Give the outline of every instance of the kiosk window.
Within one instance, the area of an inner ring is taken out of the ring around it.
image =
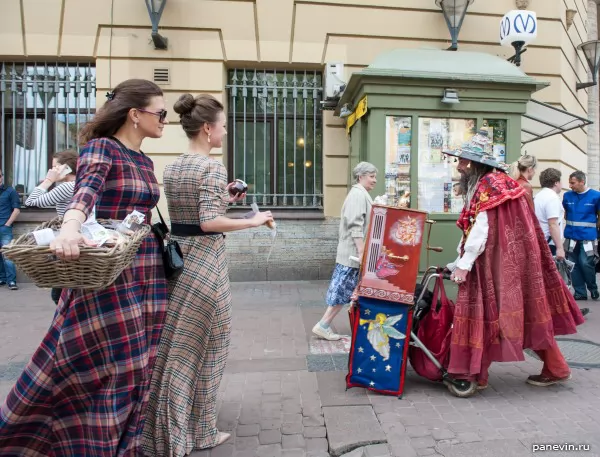
[[[450,157],[445,158],[443,151],[456,149],[471,139],[476,132],[476,119],[419,118],[418,147],[418,209],[433,213],[460,213],[464,204],[459,187],[460,175],[457,170],[457,161]]]
[[[483,122],[482,129],[488,129],[488,137],[492,139],[492,150],[491,152],[495,159],[501,162],[506,162],[506,141],[507,121],[505,120],[493,119],[495,120],[484,120]]]
[[[404,117],[386,116],[386,148],[385,171],[385,179],[386,193],[389,205],[397,206],[399,204],[410,207],[410,175],[411,153],[411,139],[412,133],[410,117]]]

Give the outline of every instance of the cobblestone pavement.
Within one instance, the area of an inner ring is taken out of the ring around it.
[[[231,353],[219,396],[219,429],[233,433],[231,441],[210,451],[195,451],[192,457],[318,457],[347,455],[352,457],[473,456],[600,456],[600,369],[573,369],[573,379],[567,384],[545,388],[531,387],[524,382],[528,375],[540,373],[541,363],[532,357],[521,363],[493,364],[489,388],[468,399],[456,399],[441,385],[419,378],[409,367],[403,399],[375,394],[359,388],[345,390],[346,346],[343,342],[329,345],[311,339],[310,330],[324,310],[323,300],[327,282],[284,282],[278,283],[233,283],[234,311]],[[0,397],[4,398],[48,327],[54,310],[49,291],[24,284],[20,291],[0,290]],[[600,302],[587,302],[592,311],[576,337],[600,342]],[[349,333],[347,315],[341,312],[335,323],[338,332]],[[542,446],[550,443],[562,447],[545,453]],[[580,446],[580,451],[567,451],[568,446]]]

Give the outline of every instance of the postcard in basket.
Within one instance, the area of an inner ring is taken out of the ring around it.
[[[420,257],[427,212],[396,207],[373,204],[361,268],[360,280],[357,293],[360,296],[408,304],[412,304],[414,300],[414,293],[419,267]]]
[[[145,220],[145,215],[137,210],[135,210],[128,214],[122,223],[124,227],[131,230],[135,230],[138,226],[143,224]]]
[[[31,234],[34,238],[38,246],[49,246],[54,239],[58,235],[59,231],[49,228],[33,231]]]
[[[96,222],[87,222],[82,225],[82,234],[87,238],[95,242],[98,247],[102,246],[111,236],[109,230]]]

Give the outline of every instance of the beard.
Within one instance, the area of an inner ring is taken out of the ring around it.
[[[460,171],[459,189],[459,193],[458,194],[464,197],[467,194],[469,185],[469,176],[466,172]]]
[[[477,188],[477,186],[481,178],[491,170],[491,167],[490,167],[473,162],[471,162],[471,167],[464,171],[460,171],[461,176],[459,182],[460,195],[462,195],[465,205],[468,206]]]

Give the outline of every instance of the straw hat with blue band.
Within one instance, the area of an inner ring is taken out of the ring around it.
[[[442,152],[446,155],[481,163],[504,172],[508,172],[510,166],[505,163],[497,161],[493,156],[485,151],[486,145],[491,144],[491,141],[488,135],[488,131],[482,128],[471,140],[470,142],[465,144],[456,150],[447,150]]]

